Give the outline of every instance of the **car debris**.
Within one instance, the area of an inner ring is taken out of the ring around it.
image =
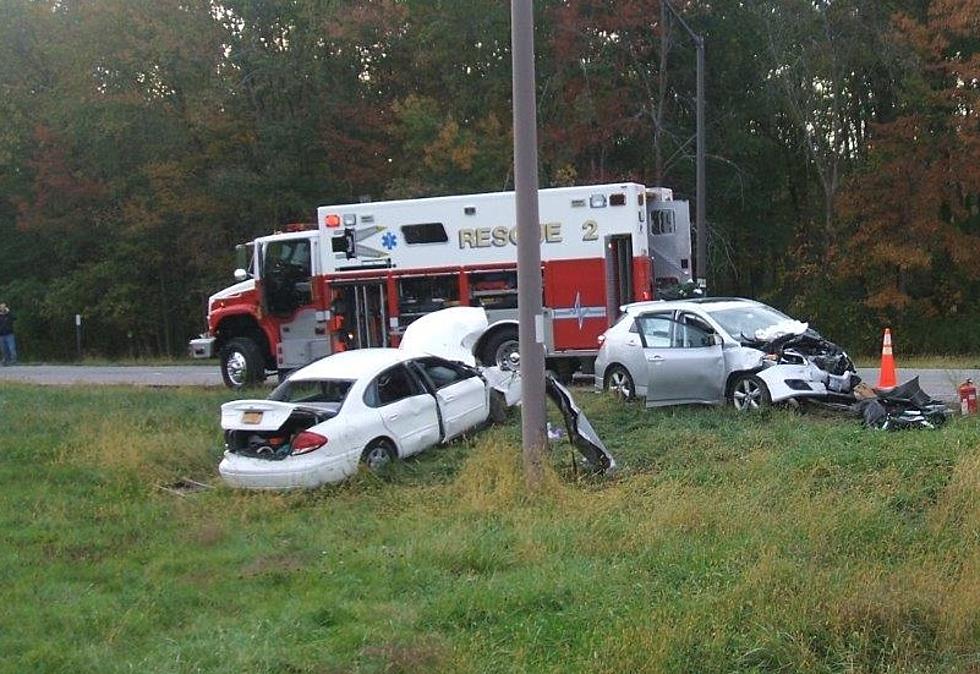
[[[876,391],[874,397],[862,397],[851,406],[851,410],[862,418],[864,425],[869,428],[881,430],[905,430],[917,428],[933,429],[944,425],[951,415],[951,411],[944,402],[933,398],[923,391],[919,383],[920,378],[916,377],[890,390]]]
[[[609,476],[616,472],[617,465],[612,455],[604,445],[586,416],[575,403],[570,391],[549,373],[546,377],[546,393],[562,414],[570,441],[585,459],[586,465],[591,471]]]

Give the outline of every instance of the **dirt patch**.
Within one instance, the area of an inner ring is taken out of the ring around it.
[[[305,560],[294,554],[281,553],[277,554],[260,556],[242,568],[240,576],[244,578],[252,578],[257,576],[278,575],[286,575],[308,568]]]
[[[362,652],[366,658],[381,663],[382,671],[388,674],[406,674],[418,672],[429,672],[441,670],[445,662],[447,647],[441,639],[434,637],[428,637],[409,644],[396,642],[389,642],[376,646],[367,647]]]

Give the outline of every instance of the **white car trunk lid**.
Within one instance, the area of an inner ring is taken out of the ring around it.
[[[221,410],[221,425],[224,430],[238,430],[271,431],[278,430],[286,421],[297,407],[296,404],[269,400],[250,399],[229,402],[222,405]]]

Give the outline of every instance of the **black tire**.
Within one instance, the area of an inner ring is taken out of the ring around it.
[[[628,370],[624,367],[617,364],[609,367],[605,374],[604,389],[623,400],[628,401],[636,399],[636,390],[634,381]]]
[[[758,377],[751,374],[740,375],[734,380],[731,390],[730,400],[735,408],[740,411],[751,411],[768,408],[772,403],[770,393],[765,383]]]
[[[223,381],[228,388],[238,390],[257,385],[265,379],[265,358],[260,347],[253,340],[246,337],[237,337],[228,341],[220,350],[220,362]]]
[[[512,370],[513,366],[508,355],[518,351],[518,332],[516,328],[508,326],[497,330],[488,337],[481,350],[481,360],[485,366],[497,366],[504,370]]]
[[[360,461],[367,469],[373,473],[378,473],[382,471],[397,459],[397,453],[391,441],[383,438],[379,438],[369,443],[362,453]]]

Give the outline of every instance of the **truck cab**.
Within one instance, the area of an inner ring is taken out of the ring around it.
[[[208,332],[190,343],[191,354],[196,358],[219,357],[223,380],[230,388],[242,388],[260,383],[270,371],[286,370],[301,366],[329,353],[329,343],[325,328],[325,309],[317,281],[319,263],[317,249],[319,241],[316,230],[295,228],[300,231],[289,231],[258,238],[246,246],[251,252],[250,259],[235,271],[236,284],[213,295],[208,300]]]

